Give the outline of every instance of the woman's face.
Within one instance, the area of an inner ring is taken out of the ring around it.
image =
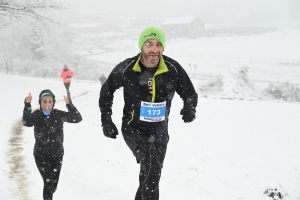
[[[41,105],[42,109],[43,110],[47,112],[50,112],[48,111],[52,110],[53,106],[53,100],[52,96],[44,96],[41,101]]]

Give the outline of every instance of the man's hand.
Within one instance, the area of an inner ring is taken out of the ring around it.
[[[195,114],[196,112],[194,108],[190,107],[185,107],[181,110],[180,114],[183,115],[182,118],[185,123],[187,123],[192,122],[195,118]]]
[[[105,124],[102,125],[103,130],[103,134],[107,137],[114,139],[116,139],[117,134],[118,136],[118,131],[114,123],[112,121],[110,122],[109,122]]]
[[[183,114],[182,118],[185,123],[187,123],[192,122],[195,118],[196,117],[195,114],[196,112],[194,104],[191,99],[186,99],[184,102],[184,106],[180,113],[182,116]]]
[[[101,114],[101,118],[103,133],[105,136],[111,138],[116,139],[116,137],[118,134],[118,130],[115,125],[112,121],[111,117],[112,113],[110,112],[102,112]]]
[[[32,96],[30,92],[29,91],[29,95],[26,97],[25,102],[26,103],[31,103],[32,99]]]

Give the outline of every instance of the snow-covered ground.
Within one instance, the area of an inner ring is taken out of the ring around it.
[[[267,189],[277,189],[284,195],[284,199],[295,200],[300,199],[300,160],[298,154],[300,150],[300,108],[299,103],[288,103],[272,100],[252,101],[200,98],[198,104],[196,121],[188,124],[183,123],[179,114],[182,104],[181,99],[176,95],[173,101],[170,117],[169,130],[170,139],[160,185],[160,199],[181,200],[185,199],[196,200],[201,199],[212,200],[221,199],[240,200],[273,200],[264,193]],[[71,88],[73,102],[83,116],[83,121],[78,124],[65,124],[65,156],[57,192],[53,195],[55,200],[64,200],[68,199],[79,200],[92,200],[96,199],[111,200],[124,200],[133,199],[138,185],[139,166],[123,140],[121,132],[116,140],[106,138],[102,133],[98,103],[100,82],[84,81],[74,79]],[[17,128],[21,119],[24,99],[30,91],[33,96],[33,107],[38,107],[37,98],[40,91],[47,88],[52,90],[56,96],[58,109],[66,110],[63,100],[65,89],[60,79],[44,79],[0,74],[1,85],[0,90],[0,99],[3,108],[0,117],[1,136],[0,145],[0,199],[19,200],[35,200],[42,199],[42,180],[36,167],[33,156],[33,147],[34,143],[33,128],[21,127]],[[222,72],[229,72],[232,68],[228,66],[226,61],[218,61],[200,59],[172,53],[172,49],[186,51],[186,47],[192,48],[190,41],[180,41],[167,45],[166,54],[183,63],[186,67],[190,63],[197,63],[198,73],[210,69]],[[267,45],[276,40],[279,49],[289,43],[295,51],[281,49],[281,54],[272,53],[275,59],[279,54],[287,62],[291,62],[290,56],[294,57],[299,60],[300,44],[297,48],[293,43],[299,44],[300,37],[291,37],[300,31],[291,31],[286,33],[293,42],[281,42],[279,38],[284,37],[284,33],[276,33],[278,37],[273,40],[268,40],[272,35],[265,35],[265,39],[261,38],[261,43],[265,42],[264,49],[259,53],[253,50],[252,44],[261,36],[249,36],[249,49],[257,55],[271,51],[277,46]],[[266,78],[275,73],[281,76],[292,77],[299,77],[299,66],[281,66],[274,63],[264,64],[257,63],[248,66],[256,69],[251,78]],[[113,107],[113,120],[120,130],[123,104],[122,90],[118,90],[115,95],[115,99]],[[138,52],[128,51],[99,55],[97,59],[117,63],[129,56],[134,56]],[[223,43],[216,38],[216,42],[212,42],[206,46],[208,52],[212,49],[221,49],[211,45]],[[203,46],[199,45],[192,50],[201,54]],[[235,63],[237,69],[247,62],[231,62],[230,66]],[[231,37],[231,42],[237,45],[240,38]],[[213,38],[194,40],[197,44],[203,40],[213,40]],[[198,79],[192,79],[197,87]],[[232,55],[238,52],[248,50],[237,50]],[[224,42],[230,38],[224,38]]]
[[[182,103],[180,98],[176,95],[170,117],[170,141],[160,186],[161,190],[161,199],[181,200],[186,199],[272,199],[263,194],[265,190],[277,188],[282,192],[289,195],[284,199],[298,199],[300,195],[300,160],[298,155],[299,151],[300,107],[298,103],[289,103],[265,101],[246,101],[210,99],[199,99],[196,122],[184,124],[181,119],[179,113]],[[122,200],[133,199],[138,185],[138,177],[139,167],[130,151],[127,147],[121,135],[115,140],[110,139],[103,136],[100,124],[100,115],[97,103],[100,85],[98,83],[74,81],[71,86],[74,104],[82,114],[84,120],[78,124],[65,124],[65,151],[64,162],[58,189],[54,195],[55,199],[87,199]],[[48,80],[7,75],[0,75],[2,83],[10,87],[1,87],[1,102],[5,102],[1,116],[1,124],[2,136],[0,148],[1,168],[0,199],[24,199],[26,195],[30,200],[42,199],[42,180],[36,167],[32,153],[34,142],[33,129],[24,127],[22,131],[22,150],[19,154],[21,167],[12,172],[10,161],[11,157],[6,155],[13,150],[9,140],[12,135],[13,125],[21,118],[24,99],[28,92],[32,93],[34,103],[40,91],[45,88],[50,88],[55,94],[58,101],[63,99],[64,89],[60,80]],[[117,91],[115,98],[113,119],[120,129],[123,102],[122,97],[122,91]],[[64,103],[60,101],[55,105],[59,109],[66,110]],[[8,177],[11,173],[18,174],[13,180]]]

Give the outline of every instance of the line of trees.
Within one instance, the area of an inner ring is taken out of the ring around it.
[[[98,63],[87,59],[79,55],[78,53],[82,47],[75,40],[76,33],[72,28],[65,24],[61,18],[57,17],[57,14],[61,13],[67,9],[60,0],[0,0],[0,71],[4,71],[11,74],[44,77],[58,77],[63,65],[67,63],[76,73],[76,77],[82,79],[88,79],[99,80],[99,74],[105,70],[105,67]]]

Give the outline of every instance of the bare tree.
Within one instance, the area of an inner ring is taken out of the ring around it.
[[[27,18],[31,18],[40,21],[44,23],[49,21],[52,22],[57,23],[51,19],[48,15],[46,14],[52,12],[50,11],[60,10],[64,8],[63,3],[59,0],[0,0],[0,29],[2,26],[6,26],[16,21],[23,21]]]

